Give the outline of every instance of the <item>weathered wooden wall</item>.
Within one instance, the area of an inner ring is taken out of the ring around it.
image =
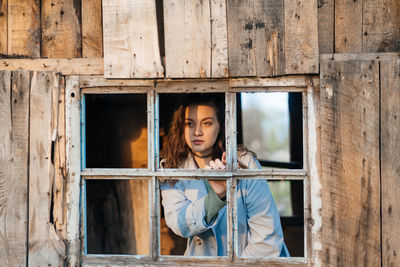
[[[64,136],[62,118],[64,104],[62,95],[63,89],[61,77],[53,72],[7,71],[0,71],[0,112],[2,126],[0,130],[0,189],[0,214],[1,222],[0,231],[1,235],[0,248],[2,265],[9,266],[22,266],[27,264],[33,266],[48,265],[59,266],[64,260],[66,246],[63,240],[65,223],[64,216],[65,203],[62,195],[64,191],[64,181],[63,170],[65,161],[63,152]],[[54,152],[60,153],[57,157]]]
[[[151,25],[136,22],[145,14],[132,12],[126,15],[125,32],[116,21],[104,28],[106,13],[116,9],[116,2],[96,0],[77,1],[73,0],[43,1],[0,0],[0,260],[5,266],[50,264],[58,265],[64,262],[66,230],[67,217],[65,202],[75,197],[65,196],[65,188],[70,186],[65,138],[64,82],[62,77],[52,72],[36,72],[28,70],[47,70],[62,71],[64,75],[99,74],[123,78],[204,77],[219,78],[249,76],[277,76],[289,74],[307,74],[320,72],[321,88],[320,96],[321,120],[320,160],[322,209],[316,212],[322,217],[321,228],[318,234],[320,246],[316,246],[316,265],[329,266],[396,266],[400,264],[400,234],[398,225],[400,210],[399,120],[400,112],[400,63],[398,55],[380,52],[400,52],[400,2],[396,0],[329,0],[307,1],[214,0],[193,2],[165,0],[147,7],[152,17],[146,16]],[[143,51],[143,47],[137,47],[138,41],[141,46],[151,47],[152,61],[141,63],[132,58],[114,62],[127,52]],[[124,33],[144,24],[143,32],[128,40]],[[74,251],[79,250],[79,237],[75,236],[68,248]],[[132,1],[120,1],[130,10],[136,7]],[[166,40],[154,36],[161,29]],[[142,67],[148,72],[144,75],[137,75]],[[2,71],[21,68],[27,71]],[[142,36],[152,36],[151,40],[143,40]],[[71,203],[76,212],[78,203]],[[103,55],[106,62],[103,69]],[[7,59],[11,57],[27,59]]]
[[[385,52],[396,52],[400,51],[400,4],[398,0],[357,0],[353,1],[341,0],[318,0],[318,16],[319,26],[318,30],[319,48],[320,54],[333,53],[362,53]]]

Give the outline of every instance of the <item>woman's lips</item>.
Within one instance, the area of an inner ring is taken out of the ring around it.
[[[200,145],[204,143],[204,141],[202,140],[195,140],[191,142],[196,145]]]

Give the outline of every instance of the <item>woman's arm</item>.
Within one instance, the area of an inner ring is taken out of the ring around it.
[[[269,188],[267,180],[260,180],[252,179],[250,180],[242,180],[242,190],[245,190],[246,194],[244,197],[247,213],[247,221],[248,227],[247,240],[247,244],[243,251],[242,256],[261,256],[278,257],[281,255],[281,251],[286,249],[283,238],[282,228],[281,227],[279,214]],[[260,168],[258,161],[252,157],[245,164],[251,168]]]
[[[167,225],[178,235],[186,238],[197,235],[209,229],[214,221],[209,224],[206,223],[205,218],[206,214],[205,213],[204,203],[206,196],[193,201],[188,198],[182,190],[175,185],[171,185],[167,183],[161,184],[162,201]]]

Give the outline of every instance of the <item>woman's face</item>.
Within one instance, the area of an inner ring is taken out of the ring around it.
[[[190,147],[192,151],[198,155],[203,156],[211,154],[213,151],[213,146],[217,139],[219,133],[220,127],[217,117],[216,112],[216,108],[211,105],[201,104],[199,105],[192,105],[188,106],[185,110],[185,116],[184,135],[186,143]]]

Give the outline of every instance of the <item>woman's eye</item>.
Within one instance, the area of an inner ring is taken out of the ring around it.
[[[203,123],[207,126],[211,126],[212,124],[212,122],[205,122]]]
[[[191,127],[193,124],[192,122],[187,122],[186,121],[185,126]]]

